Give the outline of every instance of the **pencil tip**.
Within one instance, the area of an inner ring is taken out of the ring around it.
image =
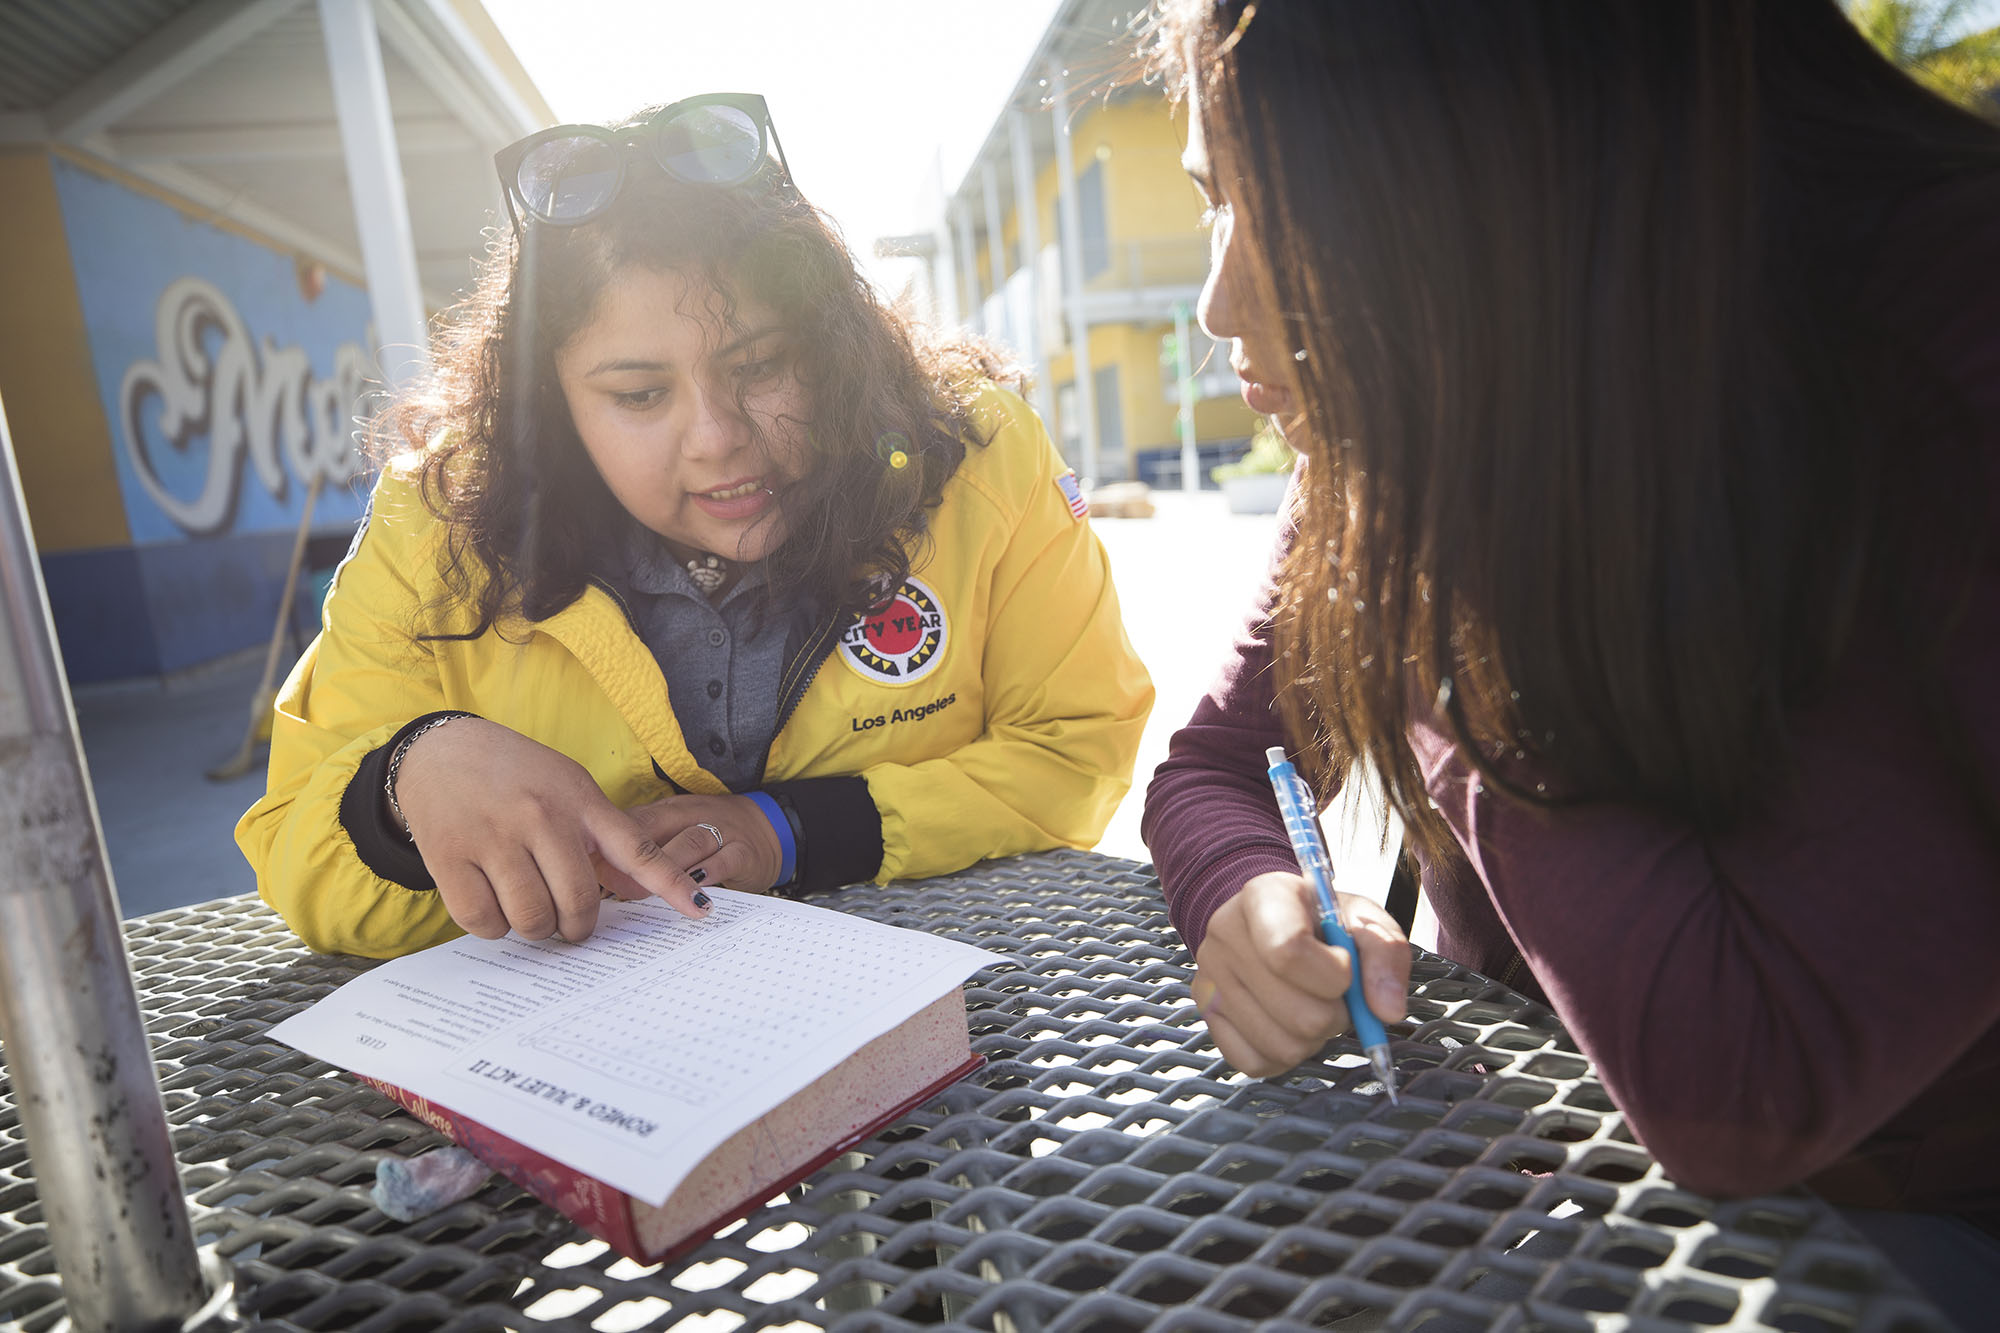
[[[1368,1056],[1370,1064],[1393,1106],[1400,1106],[1395,1068],[1385,1044],[1368,1049]]]

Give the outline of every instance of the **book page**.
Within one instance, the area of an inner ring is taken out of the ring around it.
[[[604,903],[595,935],[581,944],[464,938],[385,963],[271,1029],[269,1035],[315,1057],[394,1084],[497,1130],[564,1164],[657,1206],[712,1148],[997,958],[969,945],[792,901],[711,888],[714,906],[706,921],[690,921],[656,900]]]

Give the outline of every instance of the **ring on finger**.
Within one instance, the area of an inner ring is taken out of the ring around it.
[[[711,823],[701,822],[693,826],[707,832],[714,837],[719,851],[724,844],[724,837],[720,829]]]

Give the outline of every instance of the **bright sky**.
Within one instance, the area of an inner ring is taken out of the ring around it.
[[[1046,28],[1057,0],[561,0],[484,0],[487,9],[557,115],[566,122],[603,122],[644,106],[708,91],[748,91],[765,95],[795,178],[804,194],[841,225],[851,246],[866,262],[875,237],[929,229],[939,214],[939,156],[947,189],[960,180]],[[892,283],[895,267],[870,264],[879,282]]]

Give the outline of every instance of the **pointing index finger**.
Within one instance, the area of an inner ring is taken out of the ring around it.
[[[613,869],[621,872],[634,883],[690,919],[704,919],[710,911],[709,898],[686,873],[677,866],[657,841],[647,836],[631,818],[608,803],[590,821],[599,856]]]

